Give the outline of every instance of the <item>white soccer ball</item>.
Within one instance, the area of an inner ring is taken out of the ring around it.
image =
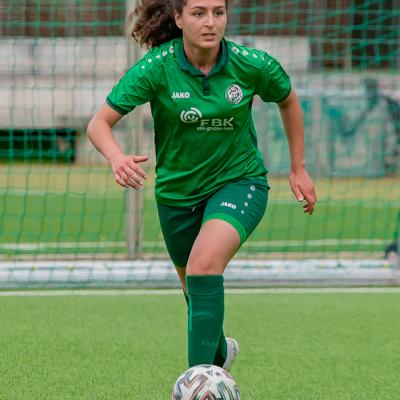
[[[179,376],[174,386],[171,400],[241,400],[239,388],[231,375],[223,369],[214,365],[197,365],[187,370]]]

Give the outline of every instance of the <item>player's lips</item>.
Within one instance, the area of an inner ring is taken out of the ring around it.
[[[217,35],[212,33],[206,33],[201,35],[202,39],[206,42],[215,42],[215,41],[217,37]]]

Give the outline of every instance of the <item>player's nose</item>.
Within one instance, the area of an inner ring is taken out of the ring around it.
[[[208,12],[207,14],[205,23],[207,27],[211,27],[215,25],[214,19],[214,15],[213,15],[212,11]]]

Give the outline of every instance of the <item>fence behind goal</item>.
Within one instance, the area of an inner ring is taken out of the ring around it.
[[[0,0],[0,287],[59,285],[176,285],[177,281],[166,252],[158,222],[154,199],[154,148],[151,116],[148,106],[138,108],[115,127],[115,134],[126,151],[151,156],[146,166],[149,177],[144,189],[138,193],[120,188],[115,184],[109,167],[89,143],[85,135],[86,125],[117,80],[143,52],[128,41],[125,35],[126,15],[132,4],[123,0],[102,1],[98,0]],[[290,191],[288,183],[289,158],[285,136],[276,104],[264,104],[256,97],[253,106],[253,114],[258,133],[259,145],[270,173],[271,192],[267,212],[262,222],[231,264],[226,276],[229,283],[278,284],[287,282],[338,283],[348,282],[399,283],[398,259],[396,253],[400,223],[400,185],[399,181],[400,125],[399,31],[400,13],[395,1],[378,0],[312,1],[299,0],[273,1],[234,1],[229,10],[228,38],[252,47],[264,49],[279,60],[288,72],[302,103],[306,128],[306,163],[316,185],[319,203],[312,218],[303,214]],[[388,260],[384,256],[388,245],[392,251]]]

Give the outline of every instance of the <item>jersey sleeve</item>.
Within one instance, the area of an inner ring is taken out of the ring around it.
[[[258,77],[257,82],[257,93],[264,102],[281,102],[287,98],[291,90],[291,85],[290,78],[276,59],[264,52],[263,59],[263,68],[261,72],[261,76]]]
[[[142,63],[140,61],[129,70],[125,74],[113,88],[106,98],[106,101],[109,106],[121,114],[124,115],[130,112],[137,106],[150,101],[155,91],[155,84],[152,73],[142,73]]]

